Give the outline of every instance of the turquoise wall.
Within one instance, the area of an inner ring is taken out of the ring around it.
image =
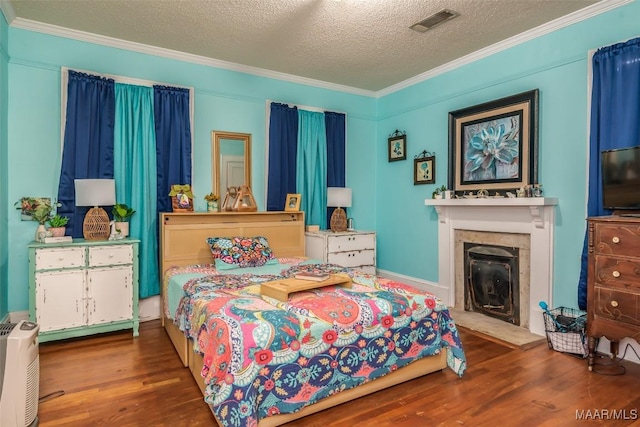
[[[435,185],[413,185],[412,157],[425,149],[436,153],[436,185],[447,183],[448,112],[536,88],[540,89],[539,178],[544,185],[546,195],[558,198],[554,276],[554,305],[576,306],[576,289],[584,230],[586,179],[588,51],[639,35],[640,4],[635,2],[475,62],[378,99],[235,72],[57,37],[0,25],[0,73],[2,119],[0,162],[0,258],[2,262],[0,296],[8,297],[8,311],[27,310],[28,263],[26,246],[33,238],[35,223],[21,222],[13,204],[23,196],[55,197],[60,163],[60,66],[194,87],[195,91],[194,160],[194,189],[197,195],[196,209],[205,210],[203,195],[211,191],[211,130],[252,133],[252,187],[260,209],[264,209],[264,190],[266,115],[266,100],[304,105],[347,113],[347,183],[353,190],[353,207],[349,210],[357,229],[372,229],[378,232],[378,265],[381,269],[426,281],[437,282],[437,218],[433,208],[424,207],[424,199],[430,197]],[[396,129],[407,131],[407,161],[387,162],[387,137]]]
[[[8,312],[8,240],[7,236],[8,232],[8,223],[7,219],[8,211],[8,199],[7,194],[8,188],[8,184],[7,121],[8,91],[8,26],[3,14],[0,14],[0,322]]]
[[[170,84],[194,87],[194,173],[193,186],[196,196],[196,210],[206,210],[204,195],[211,191],[211,130],[252,133],[252,189],[260,210],[264,209],[265,140],[267,100],[298,104],[347,113],[348,119],[348,155],[355,156],[361,152],[370,165],[374,163],[375,121],[375,102],[374,98],[271,79],[62,38],[9,27],[9,105],[8,154],[11,159],[7,173],[9,177],[8,193],[2,199],[11,205],[24,196],[56,197],[61,157],[60,126],[60,66],[76,69],[149,80]],[[8,245],[13,249],[9,257],[8,276],[8,307],[10,311],[26,310],[28,306],[28,261],[26,245],[33,239],[36,223],[20,221],[19,212],[8,207]],[[374,168],[355,168],[348,170],[347,181],[358,195],[351,212],[364,227],[373,228],[375,224],[370,184],[374,179]]]
[[[378,244],[378,267],[430,282],[438,282],[437,216],[433,208],[424,206],[424,199],[429,198],[436,186],[447,184],[448,168],[448,112],[537,88],[540,92],[539,115],[539,179],[547,196],[560,199],[556,213],[554,276],[554,305],[577,307],[577,286],[585,227],[586,201],[588,55],[590,50],[639,35],[640,4],[635,2],[628,5],[511,48],[384,97],[379,102],[376,184],[376,224]],[[436,152],[436,185],[413,185],[412,158],[423,150]],[[408,161],[388,163],[386,153],[386,137],[396,129],[405,130],[407,134]]]

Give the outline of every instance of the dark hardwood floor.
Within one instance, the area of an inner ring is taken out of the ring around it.
[[[575,425],[640,426],[640,365],[628,362],[621,363],[627,371],[622,375],[605,375],[588,371],[586,360],[550,350],[544,344],[524,351],[478,336],[466,330],[460,330],[468,361],[467,373],[460,379],[450,370],[434,373],[290,423],[289,427],[366,426],[418,427],[423,426],[571,426]],[[41,427],[64,426],[216,426],[215,421],[188,370],[182,366],[159,321],[141,323],[139,338],[132,338],[130,330],[81,339],[40,344],[41,357],[39,418]],[[580,414],[589,421],[578,419]],[[602,370],[611,368],[597,366]]]

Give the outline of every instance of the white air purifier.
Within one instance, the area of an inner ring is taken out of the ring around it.
[[[33,322],[21,321],[17,323],[8,323],[0,324],[0,427],[34,427],[38,425],[39,374],[39,353],[38,338],[39,326]]]

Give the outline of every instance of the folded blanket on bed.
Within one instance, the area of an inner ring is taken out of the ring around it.
[[[455,324],[445,306],[434,296],[404,284],[333,265],[319,264],[294,266],[276,275],[211,275],[190,280],[184,287],[184,295],[175,316],[176,322],[187,336],[194,339],[194,350],[204,355],[202,373],[206,384],[205,399],[212,407],[216,417],[223,426],[255,426],[259,419],[280,413],[291,413],[331,395],[380,377],[423,357],[440,353],[446,346],[448,367],[461,376],[466,368],[466,361]],[[352,289],[331,286],[293,294],[286,303],[260,295],[260,283],[292,275],[305,270],[348,273],[353,283]]]

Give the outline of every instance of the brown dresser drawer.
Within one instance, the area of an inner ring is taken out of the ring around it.
[[[598,223],[595,228],[594,246],[596,253],[603,254],[637,257],[640,255],[640,224],[635,224],[629,223],[625,224],[621,223],[620,224]]]
[[[627,288],[633,287],[640,290],[640,260],[636,259],[619,258],[600,255],[595,255],[595,265],[596,281],[604,285]]]
[[[596,317],[602,317],[634,325],[640,326],[640,295],[632,293],[595,286],[595,313]]]

